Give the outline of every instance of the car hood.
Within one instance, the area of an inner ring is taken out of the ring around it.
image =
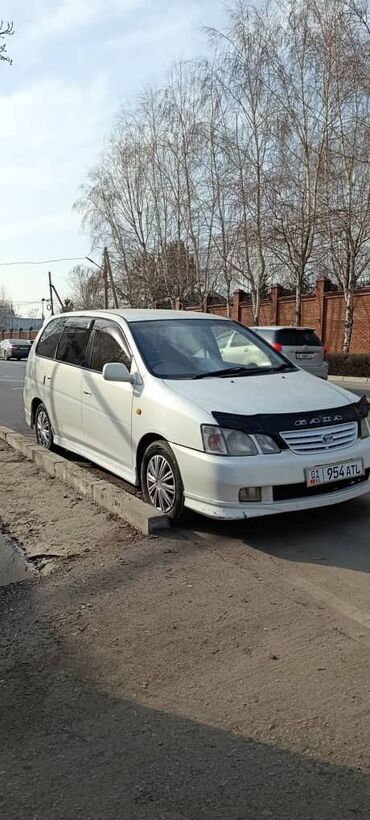
[[[165,382],[174,392],[209,413],[216,412],[235,414],[251,415],[264,413],[277,414],[324,410],[348,405],[359,401],[359,397],[339,387],[301,371],[289,373],[241,377],[214,377],[198,380],[173,380]]]

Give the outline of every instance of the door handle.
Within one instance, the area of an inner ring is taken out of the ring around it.
[[[92,396],[92,393],[88,391],[84,390],[83,389],[83,394],[88,396]]]

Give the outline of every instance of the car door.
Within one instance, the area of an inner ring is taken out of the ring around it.
[[[55,359],[51,364],[47,379],[46,389],[49,395],[48,407],[50,408],[54,429],[54,433],[62,446],[72,444],[83,445],[82,406],[81,402],[82,388],[82,373],[87,361],[87,351],[93,320],[89,317],[77,316],[66,319],[63,331],[58,344]]]
[[[41,399],[45,405],[50,418],[53,429],[55,432],[54,405],[54,401],[52,396],[50,390],[55,363],[55,355],[58,344],[65,325],[65,318],[59,317],[50,320],[44,328],[36,345],[35,351],[35,355],[28,359],[24,389],[24,401],[31,419],[31,408],[34,399],[39,400]]]
[[[93,458],[104,466],[109,467],[131,481],[134,470],[132,448],[132,417],[133,389],[131,384],[110,382],[103,380],[102,371],[105,364],[113,362],[123,362],[130,371],[132,360],[132,355],[125,337],[119,325],[112,320],[100,319],[95,322],[90,344],[88,368],[82,372],[82,413],[85,445],[91,452]]]

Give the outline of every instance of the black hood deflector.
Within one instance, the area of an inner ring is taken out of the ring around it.
[[[280,432],[306,430],[356,421],[360,425],[361,421],[367,416],[370,410],[370,404],[365,395],[359,401],[348,405],[322,410],[293,413],[266,413],[251,415],[241,415],[212,411],[213,416],[218,425],[222,427],[240,430],[248,434],[265,434],[274,437],[278,436]],[[279,439],[280,445],[283,440]]]

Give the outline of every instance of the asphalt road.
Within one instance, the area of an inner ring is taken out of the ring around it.
[[[26,367],[26,363],[14,361],[10,362],[0,361],[0,423],[13,428],[19,432],[28,435],[33,435],[27,426],[24,418],[22,393]],[[356,393],[361,396],[365,393],[370,400],[370,388],[366,389],[360,388],[353,389],[350,383],[344,383],[340,385]]]
[[[23,409],[23,398],[22,394],[26,368],[26,362],[22,361],[7,362],[0,360],[0,423],[10,427],[26,435],[33,435],[27,426],[25,421]]]

